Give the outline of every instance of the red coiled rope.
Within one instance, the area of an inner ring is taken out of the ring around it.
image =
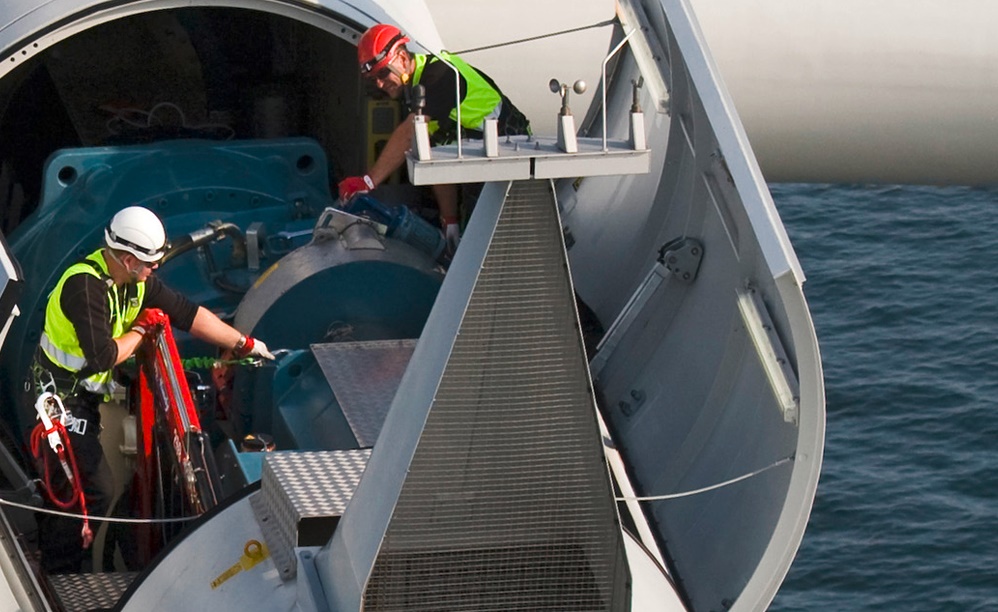
[[[87,548],[92,540],[93,535],[89,527],[89,522],[84,493],[76,460],[67,431],[61,421],[53,419],[53,428],[46,430],[41,422],[36,426],[31,435],[31,451],[36,460],[42,462],[42,483],[50,499],[55,505],[64,510],[70,510],[78,501],[83,519],[83,528],[81,534],[83,538],[83,548]],[[59,446],[56,452],[61,463],[67,463],[70,467],[72,474],[70,481],[72,492],[68,500],[62,500],[56,494],[51,482],[51,472],[49,462],[49,454],[43,451],[42,440],[54,431],[58,433],[63,444]]]

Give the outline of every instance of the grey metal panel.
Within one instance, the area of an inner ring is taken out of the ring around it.
[[[247,546],[255,542],[262,543],[265,539],[248,500],[244,497],[212,513],[211,518],[190,529],[183,538],[173,541],[169,554],[158,558],[154,567],[136,580],[142,580],[122,604],[121,610],[128,612],[148,612],[152,610],[291,610],[296,599],[296,584],[282,580],[271,555],[265,553],[261,562],[223,579],[232,567],[238,566]]]
[[[604,151],[602,138],[577,138],[578,152],[566,153],[558,148],[556,139],[539,137],[516,136],[500,138],[497,157],[487,157],[479,144],[470,142],[463,145],[461,158],[455,145],[432,147],[430,160],[418,161],[411,152],[407,157],[408,167],[413,183],[418,185],[536,179],[548,179],[570,177],[640,174],[649,172],[650,154],[649,150],[635,150],[626,142],[615,140],[608,141]]]
[[[646,503],[677,579],[694,609],[760,609],[768,605],[784,577],[803,535],[819,475],[823,442],[824,402],[816,339],[800,287],[804,279],[745,136],[684,0],[650,0],[621,3],[627,28],[641,22],[640,37],[650,36],[667,52],[638,62],[658,69],[670,89],[671,122],[653,121],[649,143],[667,141],[667,161],[661,159],[659,184],[652,186],[638,176],[615,208],[597,209],[599,193],[582,185],[570,224],[576,235],[572,267],[587,278],[580,284],[598,290],[623,284],[614,278],[600,278],[593,263],[604,257],[612,262],[605,277],[648,269],[662,243],[685,235],[704,243],[703,266],[693,284],[663,283],[651,294],[597,380],[614,436],[624,450],[638,494],[650,496],[674,494],[709,486],[760,468],[772,468],[746,481],[700,495]],[[773,322],[770,338],[784,351],[800,384],[800,419],[789,423],[767,377],[766,358],[753,342],[738,306],[738,295],[749,283],[760,293],[759,305]],[[594,294],[602,304],[624,303],[640,283],[629,278],[630,290]],[[624,80],[633,74],[624,71],[609,99],[618,108],[626,103]],[[632,211],[643,225],[631,234],[619,229]],[[607,223],[588,226],[585,217],[596,211]]]
[[[374,446],[416,343],[415,339],[319,344],[311,345],[311,349],[328,382],[333,393],[360,446],[365,447]]]
[[[608,151],[602,151],[597,139],[578,138],[579,152],[571,155],[566,154],[537,157],[535,161],[534,178],[574,178],[580,176],[616,176],[632,174],[643,174],[649,172],[651,155],[649,150],[635,150],[628,147],[627,143],[610,142]]]

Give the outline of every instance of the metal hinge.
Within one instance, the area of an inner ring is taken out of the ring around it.
[[[695,280],[701,263],[704,250],[701,241],[688,237],[679,237],[663,245],[659,251],[658,261],[668,269],[677,279],[689,284]]]

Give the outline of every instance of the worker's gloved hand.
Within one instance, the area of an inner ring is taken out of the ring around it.
[[[344,203],[346,202],[357,193],[365,193],[375,188],[373,180],[367,175],[357,176],[347,177],[338,183],[338,188],[340,200]]]
[[[274,360],[275,356],[269,351],[266,345],[263,341],[247,336],[243,336],[235,348],[235,353],[239,358],[252,357],[264,358],[270,360]]]
[[[143,309],[133,323],[129,331],[136,331],[144,336],[151,332],[155,326],[168,323],[168,316],[161,309]]]
[[[453,254],[456,250],[460,241],[460,226],[457,218],[449,217],[442,218],[444,235],[446,240],[448,253]]]

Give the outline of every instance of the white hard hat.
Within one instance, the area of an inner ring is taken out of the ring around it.
[[[105,242],[108,247],[129,252],[139,259],[146,262],[157,262],[162,258],[168,248],[165,229],[160,219],[149,209],[139,206],[129,206],[115,214],[105,229]]]

